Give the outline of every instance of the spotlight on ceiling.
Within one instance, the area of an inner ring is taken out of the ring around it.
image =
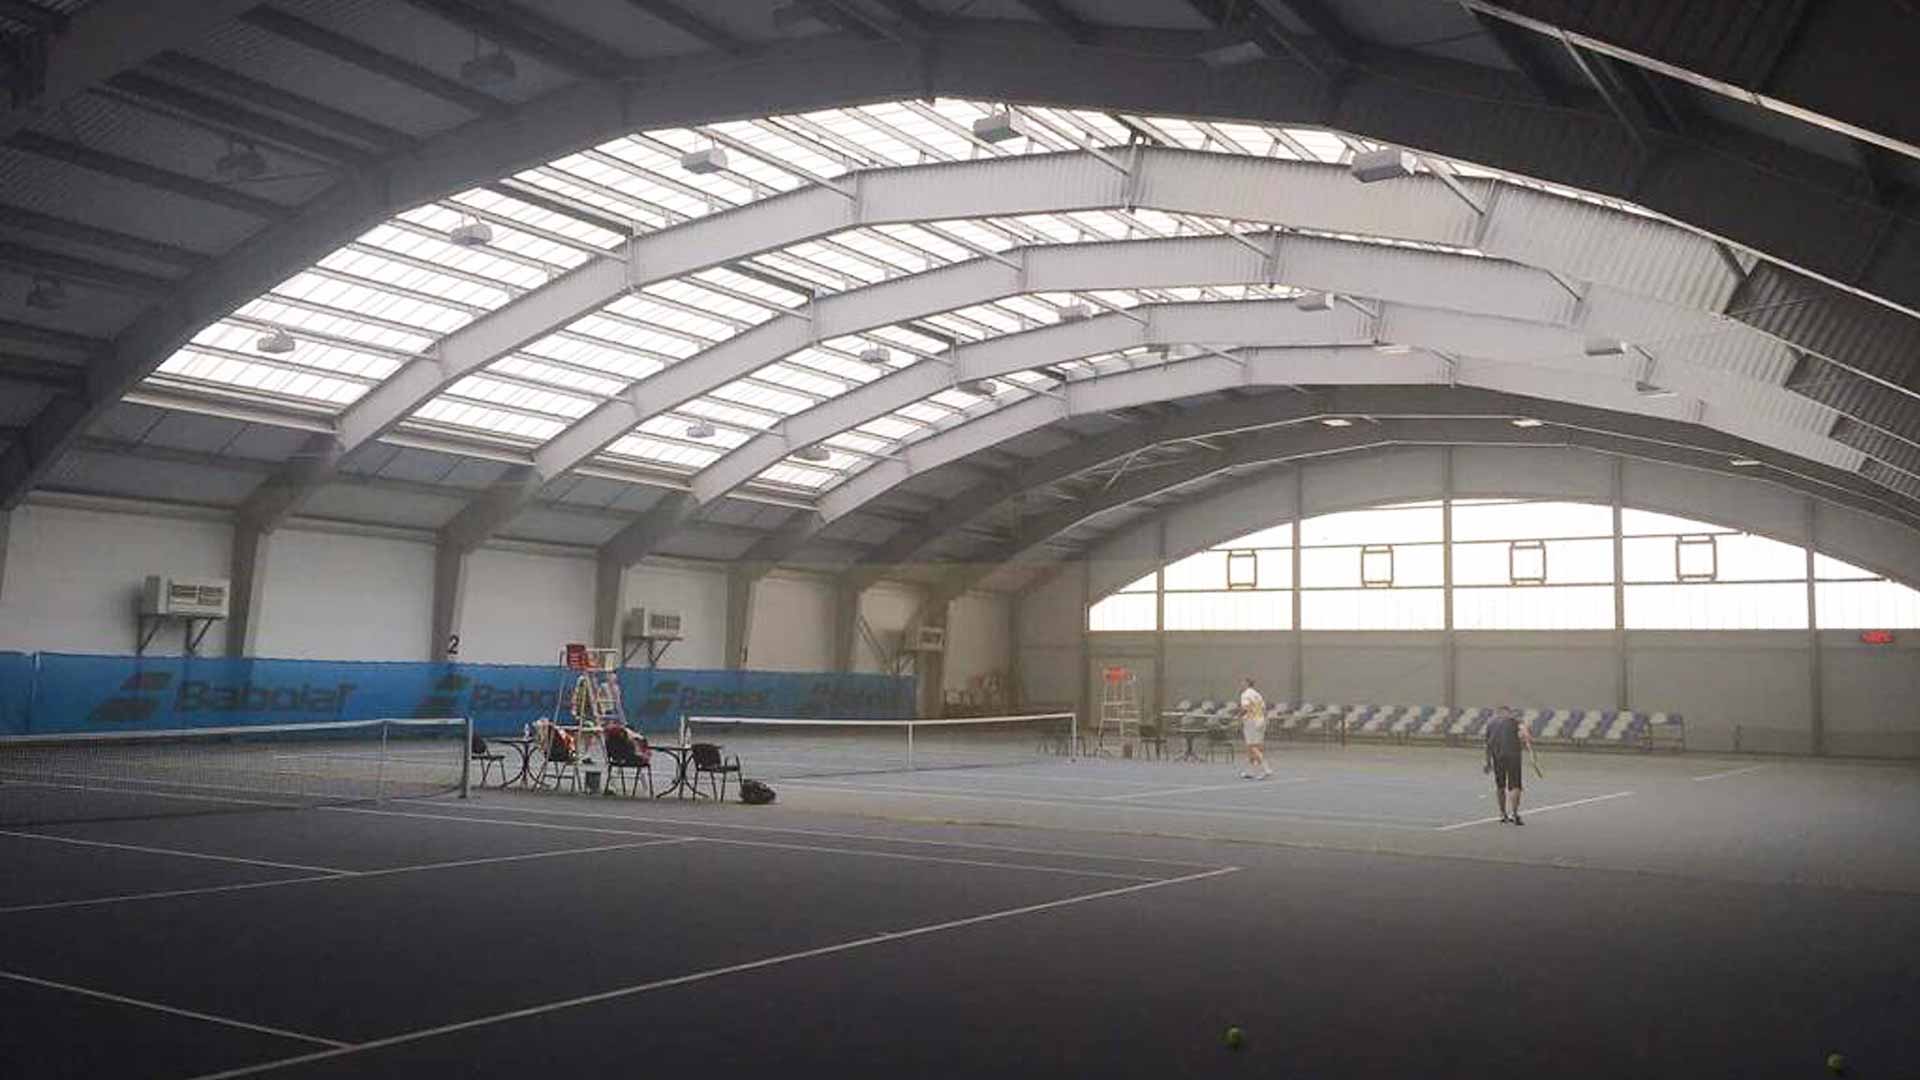
[[[1676,391],[1642,380],[1637,380],[1635,384],[1635,390],[1639,397],[1650,399],[1677,397]]]
[[[812,463],[824,463],[830,459],[830,453],[828,449],[817,444],[803,447],[794,451],[791,456],[797,460]]]
[[[1757,459],[1741,457],[1730,459],[1729,465],[1735,467],[1757,467],[1763,464]]]
[[[226,153],[215,161],[215,172],[219,178],[226,181],[236,181],[257,179],[267,171],[267,163],[264,157],[252,143],[236,140],[230,142]]]
[[[25,298],[26,307],[48,311],[56,311],[65,307],[69,300],[64,285],[53,277],[39,276],[34,278],[31,286]]]
[[[255,343],[256,350],[264,354],[273,355],[284,355],[294,352],[296,345],[295,339],[284,330],[277,327],[259,337]]]
[[[1058,316],[1059,322],[1071,322],[1088,320],[1092,314],[1090,306],[1084,303],[1074,303],[1063,306],[1059,311]]]
[[[1356,153],[1349,167],[1350,175],[1359,182],[1368,183],[1411,176],[1415,167],[1414,154],[1397,148],[1384,148],[1376,150]]]
[[[708,175],[725,171],[728,167],[728,158],[723,148],[716,146],[682,154],[680,164],[685,171],[698,175]]]
[[[1307,311],[1328,311],[1332,309],[1337,298],[1335,294],[1324,292],[1306,292],[1299,295],[1295,300],[1295,305],[1298,310]]]
[[[1585,343],[1584,354],[1590,357],[1613,356],[1623,355],[1626,351],[1624,342],[1609,339],[1590,340]]]
[[[716,429],[711,423],[704,420],[697,420],[690,423],[685,430],[686,437],[695,440],[705,440],[713,438],[716,433]]]
[[[972,125],[972,131],[976,138],[989,143],[998,143],[1027,136],[1027,122],[1018,114],[1010,110],[1003,110],[975,120]]]
[[[1319,421],[1325,426],[1335,428],[1343,428],[1352,426],[1354,422],[1350,419],[1341,417],[1326,417]]]
[[[517,65],[505,51],[497,49],[490,53],[476,56],[460,65],[460,77],[465,82],[481,88],[495,88],[511,83],[517,79]]]
[[[963,381],[957,385],[960,390],[971,395],[979,397],[992,397],[999,389],[998,381],[988,378]]]
[[[463,247],[480,247],[492,242],[494,234],[489,224],[480,220],[464,220],[450,231],[449,236],[451,243]]]
[[[1510,420],[1513,427],[1527,429],[1543,426],[1544,421],[1534,418],[1523,417]]]
[[[886,368],[890,366],[891,358],[890,350],[884,347],[874,346],[862,350],[859,354],[859,359],[863,362],[876,367]]]

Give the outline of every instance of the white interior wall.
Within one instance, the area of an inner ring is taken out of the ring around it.
[[[261,657],[394,661],[427,661],[431,628],[435,548],[428,542],[387,537],[285,528],[275,531],[268,540],[254,653]],[[228,574],[227,555],[222,552],[219,576]]]
[[[761,579],[755,587],[747,648],[747,667],[756,670],[800,671],[829,671],[834,665],[834,590],[832,581],[818,577],[772,573]]]
[[[1012,599],[1004,595],[973,592],[958,597],[949,607],[944,668],[944,689],[952,691],[968,690],[974,679],[993,673],[1007,674],[1011,663],[1011,644],[1008,633]]]
[[[628,570],[624,584],[624,607],[656,607],[682,614],[685,638],[673,644],[661,662],[663,667],[690,669],[717,669],[725,667],[727,598],[726,576],[723,570],[699,568],[693,564],[675,560],[649,560]]]
[[[484,663],[555,663],[565,643],[590,641],[593,629],[595,562],[585,555],[571,556],[483,548],[469,556],[460,629],[462,661]]]
[[[907,626],[918,611],[923,599],[921,590],[900,583],[884,582],[865,590],[859,600],[859,613],[880,645],[888,651],[897,649]],[[864,635],[855,630],[851,669],[856,672],[889,673],[885,657],[877,653]]]
[[[137,600],[144,577],[151,573],[181,577],[227,577],[232,528],[217,520],[99,511],[31,500],[13,511],[4,539],[7,544],[4,590],[0,592],[0,650],[127,654],[135,649]],[[150,647],[157,653],[179,654],[182,645],[180,628],[167,627]],[[225,649],[224,627],[215,626],[201,643],[202,655],[220,655]]]

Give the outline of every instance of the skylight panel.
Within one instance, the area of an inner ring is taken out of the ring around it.
[[[844,449],[852,452],[869,456],[881,456],[891,449],[889,442],[860,432],[856,429],[837,433],[824,441],[832,449]]]
[[[825,487],[836,479],[836,474],[793,464],[789,458],[765,470],[757,479],[770,484],[814,490]]]
[[[882,344],[908,350],[915,354],[931,355],[943,352],[948,347],[946,342],[904,326],[894,325],[867,331],[864,336],[875,339]],[[857,348],[849,351],[859,352]]]
[[[452,201],[479,211],[485,211],[522,223],[532,228],[567,237],[579,243],[606,250],[612,250],[624,242],[624,236],[569,215],[564,215],[485,188],[474,188],[455,195]]]
[[[782,363],[800,369],[807,378],[832,388],[815,390],[824,396],[834,396],[845,391],[849,384],[859,386],[881,376],[882,371],[879,367],[819,349],[807,349],[784,358]],[[828,378],[822,378],[815,372],[824,373]]]
[[[938,228],[959,240],[982,251],[1003,252],[1017,245],[1016,241],[998,229],[992,228],[977,219],[948,219],[937,223]]]
[[[946,406],[950,409],[964,411],[979,403],[979,399],[971,395],[962,393],[956,390],[949,389],[940,391],[930,396],[929,400],[937,404]]]
[[[630,434],[616,441],[607,448],[607,453],[651,463],[673,466],[679,471],[690,471],[705,467],[720,456],[719,450],[670,442],[658,437]]]
[[[593,374],[575,368],[546,362],[525,352],[499,358],[485,369],[518,378],[530,380],[572,390],[594,398],[607,398],[619,393],[626,384],[626,380],[605,375]]]
[[[758,379],[809,395],[813,398],[825,398],[835,396],[845,392],[847,388],[844,383],[823,376],[799,364],[782,361],[765,366],[755,373]],[[812,406],[809,399],[806,404],[793,409],[774,405],[785,413]]]
[[[919,163],[920,155],[881,123],[867,116],[858,108],[829,110],[825,112],[805,114],[806,118],[826,129],[858,145],[872,158],[890,165],[906,165]]]
[[[645,329],[607,318],[597,313],[591,313],[569,325],[569,330],[620,344],[625,344],[681,359],[691,356],[703,347],[699,342],[688,340],[685,335]]]
[[[895,414],[888,415],[871,419],[860,425],[858,429],[890,443],[896,442],[919,429],[922,425],[908,421]]]
[[[942,408],[928,402],[922,401],[903,406],[898,412],[902,415],[926,425],[935,424],[952,414],[952,408]]]
[[[1323,163],[1335,164],[1340,163],[1348,152],[1346,145],[1338,136],[1330,132],[1322,130],[1288,127],[1283,129],[1287,136],[1310,151]]]
[[[738,121],[711,125],[712,129],[752,146],[761,153],[806,174],[829,178],[837,177],[848,171],[837,158],[823,154],[809,142],[798,138],[784,129],[764,122]]]
[[[786,416],[792,416],[809,408],[815,403],[815,399],[799,394],[784,392],[759,381],[736,380],[714,390],[710,396],[721,401],[730,401],[771,411]]]
[[[656,373],[666,366],[662,361],[642,356],[579,335],[553,334],[529,344],[522,349],[523,353],[537,360],[542,358],[602,371],[626,384]]]
[[[664,227],[683,219],[650,196],[644,185],[630,174],[587,158],[566,159],[579,162],[578,168],[571,164],[564,168],[554,165],[542,166],[517,175],[516,179],[537,189],[568,197],[617,218],[650,228]],[[627,180],[625,187],[615,181]]]
[[[691,280],[710,284],[755,297],[771,308],[790,310],[802,306],[807,299],[804,294],[725,268],[713,268],[694,275]]]
[[[649,418],[635,429],[634,434],[638,436],[653,436],[663,443],[680,444],[689,441],[686,432],[689,422],[689,416],[677,413],[668,413]],[[742,445],[753,436],[728,425],[714,424],[714,435],[700,441],[700,449],[710,449],[721,452],[729,451]]]
[[[771,274],[805,283],[822,292],[836,292],[844,290],[849,284],[858,285],[858,281],[850,283],[845,276],[832,273],[824,268],[793,256],[785,252],[765,252],[746,260],[748,263],[765,267]]]
[[[719,423],[761,431],[767,429],[784,416],[741,407],[735,404],[707,397],[703,397],[685,403],[680,408],[683,412]]]
[[[663,303],[651,301],[645,293],[628,293],[610,302],[602,309],[606,312],[647,323],[681,338],[690,339],[698,349],[733,336],[739,329],[734,324]]]
[[[284,302],[268,295],[249,302],[239,309],[239,314],[291,330],[310,329],[353,341],[411,352],[418,352],[430,346],[437,336],[431,330],[389,326],[349,318],[341,313],[325,312]]]

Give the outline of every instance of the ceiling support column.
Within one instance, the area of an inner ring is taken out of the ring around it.
[[[725,647],[724,665],[729,670],[741,670],[747,667],[750,647],[751,629],[757,581],[765,573],[750,568],[734,567],[727,572]]]
[[[860,603],[863,590],[842,580],[835,589],[833,620],[833,671],[850,674],[855,668],[856,643],[859,635]],[[885,657],[876,657],[876,661],[884,663]]]
[[[626,578],[626,567],[620,559],[603,555],[596,560],[596,570],[594,600],[594,643],[596,647],[624,649],[624,644],[620,639],[622,618],[624,611],[624,589]]]
[[[444,542],[436,546],[432,604],[432,626],[428,654],[430,660],[439,663],[458,659],[458,638],[464,606],[464,588],[466,583],[469,555],[457,545]]]
[[[257,523],[243,518],[235,523],[230,552],[230,607],[227,631],[227,655],[233,657],[253,656],[256,651],[260,623],[263,616],[264,594],[271,533]]]
[[[1818,502],[1810,497],[1805,499],[1805,545],[1806,599],[1808,635],[1810,748],[1813,755],[1822,756],[1827,753],[1825,725],[1822,650],[1817,613],[1816,558],[1816,532],[1818,516]]]
[[[4,600],[10,525],[13,511],[0,509],[0,600]]]

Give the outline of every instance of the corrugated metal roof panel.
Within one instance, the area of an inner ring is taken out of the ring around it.
[[[1551,268],[1568,277],[1609,284],[1692,308],[1711,311],[1722,310],[1739,281],[1709,238],[1659,221],[1516,186],[1502,184],[1491,204],[1481,250],[1527,264]]]

